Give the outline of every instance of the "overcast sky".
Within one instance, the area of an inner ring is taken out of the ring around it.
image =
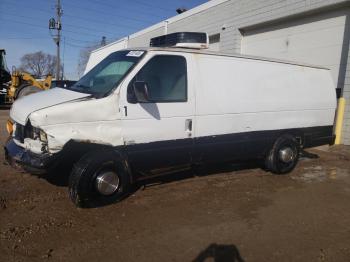
[[[106,36],[108,42],[112,41],[133,33],[175,15],[177,7],[184,7],[189,9],[208,1],[205,0],[86,0],[61,0],[63,11],[62,24],[63,28],[62,33],[63,37],[61,47],[61,58],[64,58],[65,70],[66,77],[72,79],[77,78],[77,66],[80,50],[87,46],[95,44],[101,41],[102,36]],[[0,47],[6,50],[8,67],[19,66],[21,56],[27,53],[42,51],[56,55],[56,47],[53,41],[48,28],[48,20],[55,15],[55,6],[56,0],[0,0]]]

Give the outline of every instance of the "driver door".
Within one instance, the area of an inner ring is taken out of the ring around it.
[[[128,155],[130,163],[136,170],[141,170],[148,171],[156,169],[180,167],[190,165],[193,147],[193,125],[195,105],[194,100],[193,80],[191,72],[191,54],[177,55],[163,53],[152,56],[140,67],[134,71],[123,84],[120,93],[120,110],[122,113],[122,134]],[[136,101],[133,86],[136,81],[141,81],[147,84],[149,96],[153,101],[148,103],[141,103]]]

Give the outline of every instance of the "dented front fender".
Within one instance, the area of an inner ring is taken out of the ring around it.
[[[76,141],[113,146],[118,146],[123,144],[123,140],[121,136],[121,123],[117,95],[113,95],[108,97],[100,99],[87,100],[71,102],[58,105],[47,108],[34,112],[29,116],[29,120],[34,127],[38,127],[46,133],[48,142],[48,153],[56,153],[60,151],[68,141]]]

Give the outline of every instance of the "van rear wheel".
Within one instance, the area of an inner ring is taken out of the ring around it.
[[[123,199],[128,192],[130,185],[130,177],[125,168],[120,154],[112,150],[97,150],[99,151],[90,152],[84,155],[75,165],[69,177],[69,196],[74,204],[79,207],[94,207],[112,203]]]
[[[291,172],[295,167],[298,161],[299,155],[300,147],[297,141],[294,136],[288,135],[283,135],[276,140],[272,148],[267,155],[265,161],[265,165],[267,169],[273,173],[278,174],[285,174]]]

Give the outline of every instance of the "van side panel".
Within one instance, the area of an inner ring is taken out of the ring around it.
[[[196,120],[195,125],[196,143],[196,151],[204,161],[208,156],[211,160],[224,159],[236,153],[240,157],[244,158],[260,154],[269,147],[281,133],[296,133],[302,139],[306,146],[312,146],[329,143],[332,136],[333,124],[336,106],[335,88],[329,70],[272,62],[232,57],[205,55],[194,55],[197,64],[198,78],[196,89]],[[215,150],[215,157],[209,154]]]

